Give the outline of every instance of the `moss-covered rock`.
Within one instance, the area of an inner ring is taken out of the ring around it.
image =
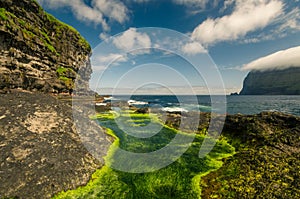
[[[73,92],[75,78],[78,77],[79,85],[82,85],[82,89],[87,89],[91,71],[91,67],[89,63],[89,57],[91,53],[91,48],[87,41],[72,27],[58,20],[51,15],[47,13],[40,7],[36,1],[32,0],[22,0],[18,1],[10,0],[0,0],[0,40],[1,44],[0,49],[0,89],[9,88],[21,88],[27,90],[35,90],[52,93]],[[57,72],[61,68],[66,68],[70,70],[71,77],[63,76]],[[44,82],[44,85],[37,84],[37,82]],[[78,75],[79,67],[81,72]]]
[[[299,171],[300,167],[300,118],[295,116],[278,113],[265,112],[257,115],[233,115],[227,117],[222,136],[227,139],[230,144],[234,146],[236,150],[236,154],[226,160],[222,168],[215,172],[213,172],[203,178],[201,186],[203,187],[202,198],[300,198],[300,175]]]

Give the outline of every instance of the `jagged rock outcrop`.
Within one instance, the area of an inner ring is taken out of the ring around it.
[[[77,75],[77,80],[82,88],[77,89],[88,89],[88,82],[91,72],[91,67],[89,63],[89,58],[91,51],[91,47],[79,33],[73,28],[59,21],[44,11],[35,0],[0,0],[0,85],[0,89],[4,89],[21,88],[26,90],[47,92],[53,93],[72,92],[74,88],[74,81]]]
[[[242,95],[300,95],[300,67],[296,68],[290,68],[282,70],[255,71],[251,71],[245,79],[242,91],[239,93]]]

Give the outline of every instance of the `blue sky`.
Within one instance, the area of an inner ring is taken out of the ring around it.
[[[213,61],[219,70],[225,86],[226,93],[237,92],[241,89],[244,78],[251,69],[257,69],[262,70],[276,68],[285,68],[291,66],[300,67],[300,51],[298,47],[300,43],[300,0],[227,0],[223,1],[213,0],[85,0],[39,0],[44,9],[62,21],[73,26],[88,40],[94,49],[92,63],[94,71],[91,87],[95,89],[99,87],[107,88],[112,87],[127,72],[141,65],[158,70],[156,74],[152,73],[153,81],[171,87],[180,87],[183,82],[177,80],[176,75],[167,75],[164,65],[174,69],[186,78],[191,86],[198,89],[196,93],[201,94],[211,79],[219,78],[207,72],[208,77],[198,79],[187,61],[178,55],[157,50],[144,51],[137,53],[129,53],[130,47],[153,48],[160,46],[156,42],[161,42],[151,36],[152,32],[138,29],[145,27],[154,27],[165,28],[177,31],[191,38],[186,43],[180,42],[180,36],[170,42],[180,47],[187,56],[194,57],[203,57],[201,62],[205,62],[212,58],[210,65]],[[136,71],[131,74],[131,81],[124,81],[120,87],[126,89],[132,86],[133,82],[142,86],[149,74],[145,74],[145,70]],[[99,49],[103,40],[109,38],[105,41],[112,44],[105,47],[113,49]],[[158,64],[162,67],[161,72],[166,74],[160,77]],[[107,64],[115,60],[114,64],[107,68],[103,67]],[[155,77],[165,78],[160,82]],[[169,36],[174,33],[166,31]],[[101,52],[107,50],[107,55]],[[104,63],[99,65],[99,59]],[[218,93],[218,88],[213,92]],[[200,70],[206,70],[204,66]],[[165,41],[168,37],[163,37]],[[196,41],[199,45],[194,44]]]

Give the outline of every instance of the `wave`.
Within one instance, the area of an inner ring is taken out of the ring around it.
[[[148,105],[148,102],[140,101],[133,100],[129,100],[126,102],[130,105]]]
[[[94,105],[99,106],[107,106],[107,103],[97,103]]]
[[[177,107],[164,107],[166,108],[162,108],[162,111],[169,112],[186,112],[186,113],[189,111],[183,108]]]
[[[202,110],[206,110],[210,111],[212,109],[211,106],[199,105],[199,109]]]
[[[114,98],[112,97],[104,97],[104,100],[112,100]]]

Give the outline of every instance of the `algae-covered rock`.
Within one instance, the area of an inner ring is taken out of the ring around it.
[[[300,198],[300,175],[299,171],[300,167],[300,117],[276,112],[265,112],[257,115],[231,115],[227,117],[222,135],[236,150],[236,154],[226,160],[223,166],[218,171],[213,172],[202,178],[201,186],[203,187],[202,198],[296,198]]]
[[[0,0],[0,85],[0,89],[23,88],[25,90],[60,93],[64,92],[69,93],[73,92],[75,78],[78,76],[77,80],[82,88],[77,89],[88,89],[88,82],[91,72],[91,67],[89,63],[89,57],[91,53],[91,48],[87,41],[73,28],[56,19],[41,8],[35,0]],[[80,75],[78,72],[80,67]]]

